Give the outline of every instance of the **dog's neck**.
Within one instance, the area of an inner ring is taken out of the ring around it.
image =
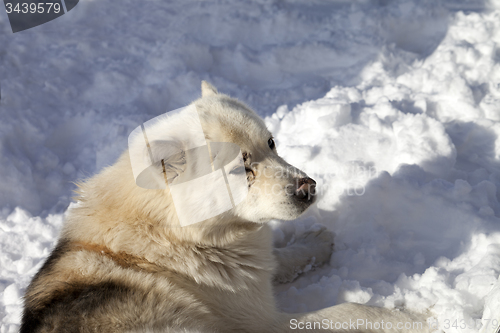
[[[190,243],[175,243],[159,244],[152,242],[143,247],[143,252],[132,248],[128,250],[113,249],[102,244],[96,244],[78,240],[68,240],[71,251],[84,251],[93,253],[111,260],[119,267],[147,273],[159,274],[177,279],[181,278],[189,283],[201,284],[233,292],[252,289],[251,285],[269,282],[275,268],[275,261],[272,255],[271,236],[270,228],[263,226],[257,230],[248,232],[245,237],[240,238],[223,248]],[[136,239],[138,243],[144,239]]]

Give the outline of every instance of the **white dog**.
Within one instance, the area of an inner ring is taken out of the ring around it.
[[[353,304],[343,304],[311,313],[291,314],[282,313],[276,308],[271,281],[285,282],[293,280],[304,267],[313,262],[318,265],[328,261],[332,250],[332,233],[326,230],[307,233],[291,246],[273,250],[271,229],[265,224],[272,219],[290,220],[299,217],[314,201],[315,182],[303,172],[291,166],[278,156],[272,136],[261,119],[243,103],[217,92],[209,83],[202,82],[202,99],[194,101],[207,142],[230,142],[240,146],[247,180],[248,193],[243,201],[233,208],[199,223],[181,227],[168,186],[163,189],[144,189],[135,184],[128,151],[113,165],[80,185],[77,207],[70,211],[57,246],[27,289],[21,332],[255,332],[423,332],[428,331],[422,318],[400,311]],[[185,172],[189,158],[182,154],[152,169],[155,175],[175,178]]]

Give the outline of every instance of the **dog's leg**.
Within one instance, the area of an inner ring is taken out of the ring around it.
[[[304,234],[291,245],[283,248],[277,248],[273,250],[278,262],[278,267],[273,280],[278,283],[284,283],[292,281],[301,273],[313,267],[317,267],[329,261],[333,247],[333,233],[325,228],[317,231],[309,231]]]

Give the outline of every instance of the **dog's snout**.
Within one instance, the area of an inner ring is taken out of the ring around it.
[[[315,195],[316,187],[316,182],[312,179],[308,177],[304,178],[297,179],[297,186],[294,194],[298,199],[303,200],[310,200],[313,198],[311,197]]]

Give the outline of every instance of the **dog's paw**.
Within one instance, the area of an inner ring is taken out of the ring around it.
[[[310,258],[313,267],[322,265],[328,262],[333,251],[334,237],[334,233],[326,229],[319,229],[321,230],[309,231],[301,235],[292,246],[301,247]]]
[[[301,274],[328,262],[333,250],[333,243],[334,233],[326,229],[312,230],[305,233],[298,237],[293,243],[284,248],[279,248],[274,250],[278,263],[278,268],[275,274],[274,280],[278,283],[284,283],[293,281]]]

